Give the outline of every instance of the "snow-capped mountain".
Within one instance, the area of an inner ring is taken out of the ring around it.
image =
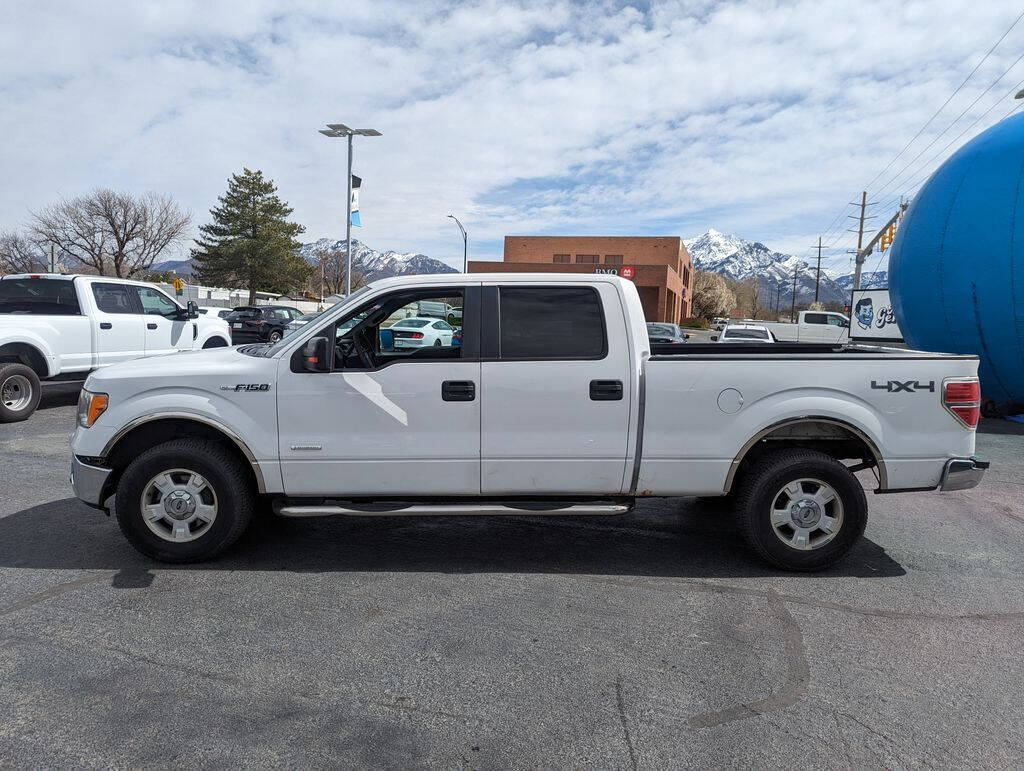
[[[407,275],[457,272],[454,268],[438,260],[419,253],[401,253],[389,250],[383,251],[376,250],[353,238],[353,273],[360,273],[368,281],[400,275]],[[321,257],[332,253],[345,251],[345,239],[336,240],[324,238],[304,245],[297,251],[299,255],[312,265],[319,266]],[[192,275],[193,269],[192,261],[188,259],[167,261],[155,264],[150,270],[154,272],[172,271],[185,276]]]
[[[861,279],[861,289],[867,289],[888,288],[888,275],[887,271],[875,271],[873,272],[862,272]],[[849,292],[853,286],[854,275],[853,273],[835,278],[835,282],[844,292]]]
[[[438,260],[419,253],[401,253],[393,251],[378,251],[353,238],[353,272],[362,274],[369,281],[400,275],[451,273],[459,272],[452,267]],[[305,244],[298,250],[298,254],[312,264],[318,265],[323,256],[345,251],[345,239],[335,240],[325,238]]]
[[[758,278],[765,304],[770,296],[774,300],[778,288],[782,286],[782,297],[791,297],[795,272],[797,304],[813,302],[815,293],[816,267],[794,256],[773,251],[763,244],[710,229],[701,236],[683,241],[697,270],[713,272],[740,281],[754,277]],[[824,303],[844,303],[848,298],[848,293],[827,275],[823,268],[819,288],[819,300]]]

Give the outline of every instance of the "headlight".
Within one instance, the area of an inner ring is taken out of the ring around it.
[[[103,393],[93,393],[83,388],[80,394],[78,405],[78,422],[81,427],[86,428],[91,427],[107,408],[109,399],[107,394]]]

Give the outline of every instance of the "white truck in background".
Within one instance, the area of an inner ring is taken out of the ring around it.
[[[806,310],[800,312],[796,323],[782,322],[767,322],[759,320],[752,322],[767,327],[773,334],[777,342],[824,343],[849,343],[850,318],[838,312]]]
[[[644,497],[731,496],[746,540],[764,559],[790,570],[817,570],[838,560],[859,540],[867,521],[867,501],[857,471],[872,469],[880,492],[965,489],[978,484],[988,464],[973,457],[979,412],[978,357],[826,344],[651,344],[635,284],[613,275],[442,274],[385,279],[368,285],[274,345],[259,344],[128,362],[93,373],[85,383],[71,446],[71,485],[81,501],[109,512],[111,498],[121,529],[137,550],[171,563],[209,559],[236,542],[262,501],[280,516],[539,515],[622,514]],[[462,338],[439,346],[396,348],[386,322],[425,302],[442,300],[463,310]]]
[[[42,274],[19,274],[0,277],[0,423],[25,420],[35,411],[41,396],[41,380],[80,380],[96,369],[132,359],[230,345],[231,338],[227,323],[220,318],[198,315],[193,302],[184,308],[152,284],[124,279],[93,276]]]

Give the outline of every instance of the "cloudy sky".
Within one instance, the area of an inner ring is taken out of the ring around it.
[[[1022,20],[919,138],[876,179],[1024,10],[1017,3],[968,0],[684,0],[662,3],[478,2],[450,4],[385,0],[281,3],[276,0],[126,2],[7,0],[0,32],[0,230],[20,226],[35,207],[100,186],[171,194],[202,224],[231,172],[258,167],[275,180],[311,239],[344,236],[344,141],[317,134],[326,121],[378,128],[384,136],[357,141],[354,172],[363,178],[361,239],[377,248],[420,251],[459,265],[462,240],[446,213],[455,212],[469,228],[471,257],[499,258],[504,234],[657,234],[694,236],[712,227],[803,256],[822,233],[837,255],[851,245],[843,232],[851,202],[865,187],[886,214],[944,155],[1015,107],[1011,94],[1024,78]],[[846,273],[848,257],[838,255],[831,267]]]

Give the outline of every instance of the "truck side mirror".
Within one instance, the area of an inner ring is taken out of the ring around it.
[[[189,319],[194,319],[198,318],[199,314],[197,303],[191,300],[187,302],[186,309],[187,314]]]
[[[324,373],[330,371],[329,347],[329,342],[327,338],[322,336],[312,338],[305,343],[303,348],[302,355],[303,366],[306,371],[313,372]]]

